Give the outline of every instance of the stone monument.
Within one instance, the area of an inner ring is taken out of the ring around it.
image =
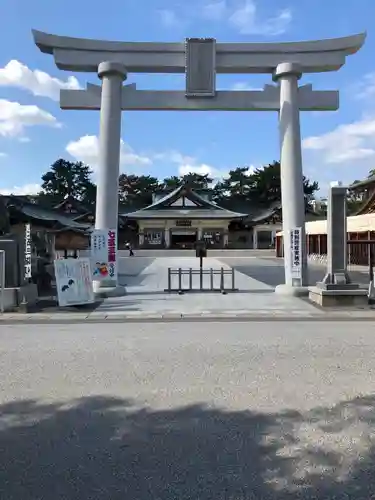
[[[277,287],[276,291],[294,295],[307,292],[307,259],[305,245],[305,216],[299,111],[322,111],[337,110],[339,106],[338,91],[314,91],[311,85],[298,86],[298,81],[303,74],[320,72],[337,71],[345,64],[346,56],[356,53],[364,43],[366,34],[362,34],[336,39],[282,43],[218,43],[212,38],[203,39],[189,38],[183,43],[118,42],[84,39],[52,35],[33,30],[34,41],[42,52],[53,55],[57,67],[63,70],[97,73],[102,82],[100,86],[88,84],[86,90],[62,90],[60,94],[60,105],[62,109],[100,110],[100,152],[96,215],[96,228],[103,229],[117,227],[117,202],[121,124],[121,110],[168,110],[278,111],[279,117],[281,156],[282,202],[285,266],[285,284]],[[129,73],[184,73],[186,77],[186,91],[164,91],[138,90],[135,84],[123,85]],[[260,74],[264,73],[272,75],[276,85],[267,85],[261,91],[216,91],[216,73]],[[297,274],[292,258],[291,237],[297,230],[299,235]],[[116,290],[117,282],[108,284]]]

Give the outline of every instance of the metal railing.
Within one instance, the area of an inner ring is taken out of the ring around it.
[[[375,265],[375,240],[351,240],[353,239],[347,241],[347,270],[353,281],[358,283],[361,285],[366,285],[370,282],[373,281],[374,273],[373,269]],[[324,248],[322,253],[310,253],[308,257],[310,262],[326,266],[327,264],[327,257],[326,248]]]
[[[238,290],[235,286],[235,273],[234,269],[226,269],[222,268],[218,269],[205,269],[201,268],[197,269],[190,268],[186,269],[180,268],[168,268],[168,286],[165,290],[165,292],[177,292],[181,294],[187,292],[197,291],[204,292],[220,292],[224,294],[229,291],[233,292]],[[219,276],[219,285],[215,287],[215,276]],[[173,277],[177,277],[177,286],[174,286]],[[207,275],[210,280],[203,280]],[[199,278],[198,283],[196,283],[195,277]],[[229,285],[227,282],[226,277],[229,277]],[[206,281],[210,281],[207,287]],[[182,277],[188,276],[187,280]]]
[[[367,275],[367,279],[369,283],[373,282],[374,277],[375,240],[348,240],[347,263],[349,273],[357,272],[358,273],[362,271],[364,275]]]

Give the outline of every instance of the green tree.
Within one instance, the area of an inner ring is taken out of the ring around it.
[[[177,176],[172,176],[168,178],[165,178],[161,184],[162,189],[170,190],[175,189],[181,185],[185,184],[190,186],[193,190],[206,189],[210,189],[213,182],[213,179],[207,174],[202,174],[191,172],[179,177]]]
[[[170,176],[172,177],[165,178],[161,183],[161,184],[160,188],[166,190],[173,190],[180,186],[182,183],[182,177],[176,176]]]
[[[224,179],[216,184],[213,189],[213,198],[217,203],[225,205],[229,203],[245,202],[248,201],[248,196],[251,172],[250,167],[244,166],[246,167],[238,167],[229,171],[228,176]]]
[[[256,169],[249,177],[249,183],[246,195],[249,200],[252,200],[259,205],[268,206],[273,203],[281,201],[281,176],[280,163],[276,161],[262,168]],[[304,193],[306,204],[308,204],[314,199],[314,195],[319,188],[319,184],[315,181],[311,182],[306,176],[303,177]]]
[[[97,187],[95,183],[90,182],[87,186],[82,196],[81,200],[84,205],[88,206],[92,206],[96,204]]]
[[[362,188],[358,188],[354,190],[351,190],[350,187],[360,182],[359,180],[355,180],[349,187],[347,194],[347,209],[348,215],[355,215],[360,209],[364,203],[366,198],[366,187]],[[374,174],[371,170],[368,177],[372,177]]]
[[[210,174],[200,174],[192,172],[188,173],[182,177],[182,182],[185,184],[190,186],[193,190],[206,189],[210,189],[211,186],[213,182],[213,179],[208,175]]]
[[[91,180],[91,176],[92,172],[89,166],[81,162],[72,162],[61,158],[53,163],[49,171],[42,176],[42,190],[40,194],[41,200],[46,201],[51,205],[60,203],[66,196],[71,196],[78,200],[83,201],[93,200],[95,191],[95,187]]]
[[[159,188],[159,182],[157,178],[147,175],[148,176],[143,175],[139,176],[132,174],[131,175],[121,174],[119,178],[119,200],[121,204],[131,207],[140,208],[152,203],[152,196]]]

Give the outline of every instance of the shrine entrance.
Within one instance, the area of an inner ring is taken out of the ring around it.
[[[171,244],[170,248],[175,249],[194,249],[197,241],[197,231],[190,229],[175,229],[177,230],[171,229]]]
[[[274,290],[289,295],[308,294],[307,262],[305,230],[305,214],[300,123],[300,111],[322,111],[337,110],[339,106],[338,91],[315,91],[310,84],[299,86],[297,81],[306,73],[337,71],[345,64],[346,56],[356,53],[364,43],[366,35],[362,34],[336,39],[283,43],[218,43],[212,38],[187,38],[184,43],[116,42],[65,37],[33,31],[34,41],[42,52],[52,54],[58,67],[64,70],[97,73],[102,82],[101,86],[87,84],[86,90],[62,90],[60,94],[61,109],[84,110],[100,110],[99,163],[95,227],[99,229],[115,229],[118,223],[118,187],[122,110],[155,110],[174,111],[178,110],[268,111],[278,112],[279,117],[281,178],[285,282]],[[122,86],[129,73],[184,73],[186,77],[186,91],[138,90],[135,84]],[[216,90],[216,73],[233,74],[271,74],[275,84],[266,84],[262,90]],[[111,286],[117,287],[115,280]]]

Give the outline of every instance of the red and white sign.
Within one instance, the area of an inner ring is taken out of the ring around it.
[[[101,229],[95,229],[91,234],[91,259],[93,274],[93,281],[113,280],[117,280],[117,229],[111,229],[105,230]]]

